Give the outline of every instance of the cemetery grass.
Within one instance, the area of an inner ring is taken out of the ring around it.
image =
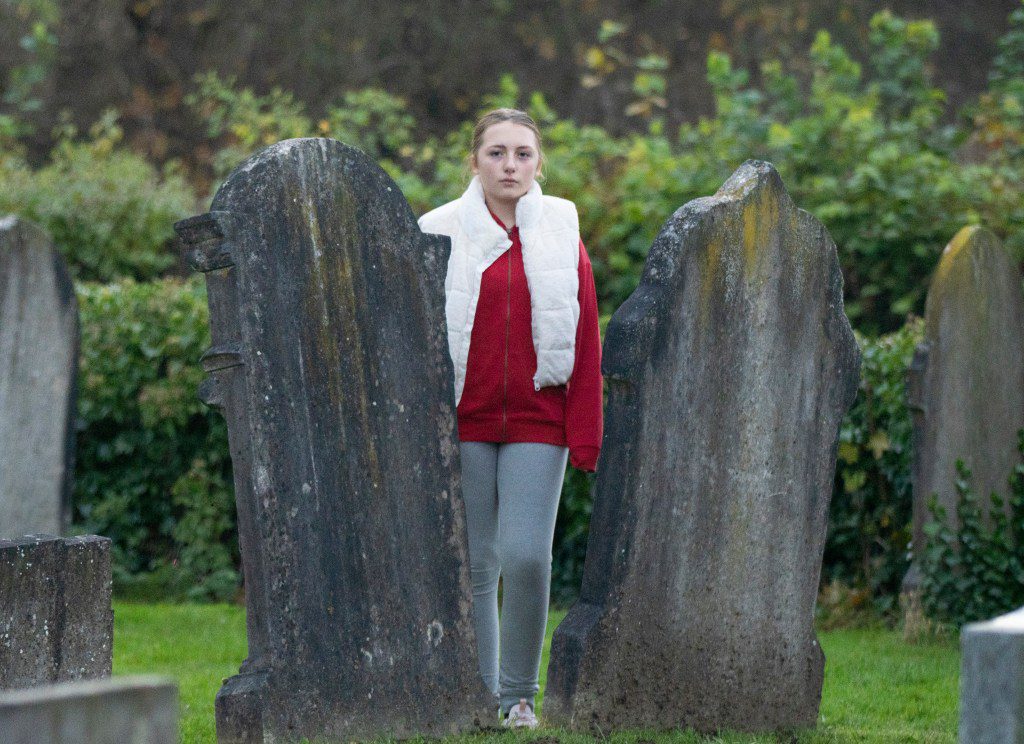
[[[777,742],[799,742],[803,744],[827,744],[845,742],[912,742],[953,744],[956,740],[959,655],[956,640],[947,638],[907,645],[897,631],[873,628],[823,631],[818,633],[828,660],[818,729],[785,737],[726,734],[708,738],[686,733],[631,732],[607,737],[608,741],[626,744],[720,742],[724,744],[773,744]],[[235,674],[246,653],[244,607],[225,605],[180,605],[115,602],[114,675],[157,673],[176,679],[179,689],[181,741],[187,744],[215,743],[214,698],[224,678]],[[544,728],[533,732],[498,732],[450,739],[461,744],[540,742],[544,744],[582,744],[595,739],[561,730]],[[551,612],[541,671],[542,692],[551,632],[565,612]]]

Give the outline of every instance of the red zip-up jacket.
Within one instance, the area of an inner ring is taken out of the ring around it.
[[[569,447],[570,463],[579,469],[594,472],[598,460],[603,430],[601,353],[596,294],[590,260],[581,240],[578,273],[580,314],[576,333],[574,370],[567,384],[534,390],[533,378],[537,364],[532,334],[530,296],[525,273],[518,227],[512,228],[512,246],[484,271],[473,325],[463,393],[457,409],[459,437],[461,441],[503,442],[537,442]]]

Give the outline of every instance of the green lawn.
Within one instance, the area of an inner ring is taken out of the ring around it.
[[[797,738],[800,743],[813,744],[848,742],[903,742],[952,743],[956,741],[959,653],[953,640],[908,646],[896,632],[881,630],[844,630],[819,633],[828,660],[819,727]],[[235,673],[246,652],[243,607],[216,605],[149,605],[115,602],[114,674],[119,675],[141,673],[161,673],[176,679],[179,685],[182,741],[188,744],[215,742],[213,701],[223,679]],[[709,742],[763,744],[790,740],[767,736],[724,735],[710,739],[679,733],[632,732],[608,737],[614,742]],[[590,738],[551,728],[536,732],[465,737],[461,740],[478,744],[491,740],[509,741],[543,738],[546,744],[587,742]],[[548,630],[548,643],[552,630],[564,613],[553,611]],[[541,678],[542,691],[547,661],[546,643]]]

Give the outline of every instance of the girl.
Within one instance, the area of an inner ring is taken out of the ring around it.
[[[602,398],[597,304],[591,264],[580,238],[575,204],[542,193],[537,180],[542,177],[543,158],[539,128],[525,112],[499,108],[483,116],[475,127],[469,161],[474,176],[463,196],[424,215],[419,222],[422,231],[448,235],[453,243],[445,280],[448,340],[455,373],[455,390],[480,672],[497,699],[506,726],[537,727],[534,705],[548,607],[554,525],[567,458],[577,469],[595,471],[602,435]],[[503,579],[499,669],[499,629],[497,595],[499,574]]]

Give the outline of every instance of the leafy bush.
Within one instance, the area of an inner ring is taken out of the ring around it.
[[[551,595],[552,601],[562,607],[570,605],[578,596],[581,585],[588,538],[594,486],[596,479],[594,475],[569,468],[564,481],[554,538]]]
[[[970,486],[971,472],[958,460],[956,489],[958,493],[957,515],[958,531],[952,529],[945,510],[933,495],[929,507],[933,519],[925,525],[927,546],[921,562],[922,601],[926,613],[933,619],[958,626],[971,622],[993,618],[1024,605],[1024,464],[1018,464],[1009,478],[1010,494],[1007,503],[994,492],[989,497],[991,508],[983,509],[978,496]],[[1018,448],[1024,458],[1024,430],[1019,435]]]
[[[210,342],[205,292],[201,279],[184,282],[171,279],[142,284],[127,280],[111,285],[78,284],[81,325],[81,353],[74,516],[75,528],[113,538],[115,588],[119,593],[225,599],[233,595],[238,583],[238,554],[226,429],[222,416],[204,406],[196,395],[203,373],[197,361]]]
[[[912,421],[906,402],[906,376],[916,345],[923,339],[923,322],[917,318],[896,332],[873,340],[855,333],[862,355],[861,380],[857,397],[844,419],[840,429],[835,486],[831,503],[823,572],[825,581],[866,588],[883,612],[893,610],[900,583],[908,567],[907,553],[912,506],[910,473]]]
[[[795,60],[792,73],[778,60],[763,64],[760,87],[751,86],[748,71],[735,69],[727,54],[710,53],[707,75],[716,99],[716,115],[669,132],[660,114],[662,63],[651,56],[629,66],[647,130],[620,137],[558,117],[540,94],[524,95],[509,75],[483,105],[525,107],[540,124],[544,138],[546,190],[577,202],[582,233],[593,260],[602,312],[611,314],[635,288],[647,251],[664,220],[686,201],[713,193],[742,161],[754,157],[774,162],[798,204],[820,218],[837,242],[846,283],[847,312],[860,330],[872,334],[901,327],[908,312],[921,313],[929,275],[944,245],[963,225],[982,221],[1013,247],[1024,233],[1024,185],[1014,174],[1024,167],[1022,149],[995,145],[1024,141],[1018,73],[1024,66],[1024,11],[1019,11],[995,61],[990,92],[975,115],[950,126],[942,94],[930,78],[928,59],[940,42],[933,22],[904,20],[886,11],[873,16],[869,31],[871,57],[862,66],[822,31],[808,51],[809,65]],[[363,148],[397,181],[417,214],[458,196],[469,178],[465,163],[473,124],[470,120],[443,138],[429,135],[411,119],[403,101],[378,90],[352,92],[317,121],[288,94],[278,90],[261,97],[208,74],[190,100],[208,123],[208,133],[224,145],[216,176],[267,143],[290,136],[334,136]],[[598,73],[609,54],[591,49]],[[616,27],[609,27],[604,44],[615,44]],[[967,158],[964,143],[979,143]]]
[[[173,165],[162,172],[121,146],[122,132],[116,124],[116,114],[108,111],[85,140],[79,140],[74,128],[66,128],[47,165],[35,171],[19,158],[0,158],[0,214],[15,213],[41,224],[51,235],[76,279],[109,282],[127,276],[141,281],[156,278],[176,264],[177,259],[170,246],[173,222],[193,213],[196,197]]]

